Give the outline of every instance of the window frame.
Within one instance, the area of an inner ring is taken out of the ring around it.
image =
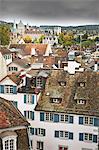
[[[84,124],[87,125],[94,125],[94,118],[92,117],[85,116],[84,119]]]
[[[37,77],[39,78],[36,78],[36,87],[41,88],[43,86],[42,82],[42,78],[41,77]]]
[[[7,137],[3,137],[2,140],[3,146],[3,150],[13,150],[17,150],[17,146],[16,142],[17,140],[17,136],[5,136]],[[10,145],[11,147],[10,143],[12,139],[14,141],[13,144],[13,149],[11,149]],[[5,146],[5,142],[8,141],[8,148],[6,149]]]
[[[4,93],[7,94],[13,94],[13,85],[5,85],[4,88]]]
[[[44,142],[42,141],[37,141],[37,150],[44,150]]]
[[[45,114],[45,121],[48,121],[53,122],[53,113],[47,112]]]
[[[28,110],[26,110],[24,111],[24,115],[27,120],[34,120],[34,119],[32,119],[32,115],[34,115],[34,111],[28,111]],[[32,114],[33,113],[33,114]]]
[[[44,136],[45,130],[46,129],[41,128],[37,128],[37,135],[40,136]]]
[[[58,148],[58,150],[60,150],[61,147],[62,149],[63,150],[67,149],[68,150],[68,147],[64,145],[59,145]]]
[[[93,134],[89,133],[84,133],[84,141],[91,142],[93,142]],[[91,140],[90,138],[91,135]],[[87,139],[86,137],[87,135]]]

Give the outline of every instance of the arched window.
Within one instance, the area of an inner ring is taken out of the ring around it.
[[[3,150],[17,150],[17,143],[16,145],[17,141],[17,136],[16,132],[12,131],[4,131],[6,132],[2,132],[0,135],[2,140],[2,144]]]
[[[3,145],[3,150],[17,150],[16,145],[16,136],[7,136],[9,137],[5,137],[2,139]]]

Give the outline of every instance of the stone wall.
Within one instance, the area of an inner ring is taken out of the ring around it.
[[[16,132],[18,136],[17,139],[17,150],[29,150],[29,141],[27,131],[27,129],[22,129],[14,131]]]

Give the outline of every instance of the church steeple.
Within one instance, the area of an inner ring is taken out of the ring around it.
[[[27,22],[26,29],[29,29],[29,24]]]
[[[13,28],[13,32],[16,32],[16,23],[14,19]]]

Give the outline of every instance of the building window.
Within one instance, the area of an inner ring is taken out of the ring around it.
[[[34,120],[34,112],[30,111],[24,111],[24,115],[26,118],[27,119]]]
[[[72,132],[64,131],[55,131],[55,136],[56,138],[65,139],[63,140],[69,139],[73,140],[73,133]]]
[[[45,136],[45,129],[41,128],[35,128],[35,135],[44,136]]]
[[[73,116],[65,115],[61,114],[60,117],[60,122],[64,122],[67,123],[65,122],[69,123],[73,123]]]
[[[88,133],[79,133],[79,141],[92,142],[97,143],[97,139],[98,137],[99,136],[95,135]]]
[[[14,137],[6,137],[2,139],[3,141],[3,150],[16,150],[17,149],[16,146],[16,137],[12,136]]]
[[[6,93],[13,93],[13,86],[5,85],[5,90],[4,88],[5,92]]]
[[[42,86],[42,78],[37,78],[36,81],[36,87],[37,87],[41,88]]]
[[[66,82],[65,81],[61,81],[59,82],[60,86],[66,86]]]
[[[87,141],[92,141],[93,139],[92,138],[92,134],[85,133],[84,140]]]
[[[29,133],[30,135],[34,135],[34,128],[30,127],[29,128]]]
[[[37,141],[37,150],[44,150],[44,143],[41,141]]]
[[[77,100],[77,104],[85,104],[87,102],[84,100]]]
[[[67,115],[61,114],[56,114],[48,112],[44,113],[45,112],[40,112],[40,121],[46,121],[59,122],[69,123],[73,123],[74,121],[74,116]]]
[[[48,121],[53,121],[53,114],[51,113],[47,113],[49,112],[45,113],[45,120]]]
[[[85,82],[80,82],[77,84],[81,87],[85,87]]]
[[[34,104],[34,95],[26,94],[24,96],[24,103],[30,104]]]
[[[56,103],[57,104],[61,103],[62,99],[63,98],[50,98],[50,102],[52,103]]]
[[[95,123],[95,118],[91,117],[79,117],[79,124],[92,125],[94,125]],[[96,118],[96,120],[96,124],[98,121]]]
[[[61,115],[60,117],[60,121],[63,122],[64,122],[64,115]]]
[[[33,149],[33,140],[30,140],[30,148]]]
[[[9,67],[9,71],[18,71],[18,68],[16,67]]]
[[[84,124],[93,125],[93,117],[85,117],[84,120]]]
[[[68,150],[68,147],[66,146],[61,145],[61,147],[60,145],[58,150]]]

